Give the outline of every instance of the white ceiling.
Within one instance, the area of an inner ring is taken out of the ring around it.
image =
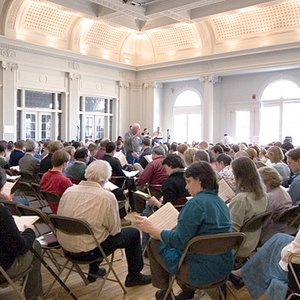
[[[292,47],[296,44],[300,44],[300,0],[157,0],[0,0],[0,34],[11,39],[22,40],[32,44],[64,50],[107,61],[123,64],[137,68],[197,59],[209,59],[216,56],[221,57],[242,55],[250,51],[274,51],[275,47]]]
[[[80,13],[89,18],[99,19],[106,22],[111,25],[124,27],[135,30],[142,31],[159,28],[172,25],[183,22],[186,23],[196,23],[213,15],[225,13],[229,11],[236,10],[255,5],[273,3],[277,1],[265,0],[244,0],[242,1],[234,0],[148,0],[61,0],[51,0],[49,1]]]

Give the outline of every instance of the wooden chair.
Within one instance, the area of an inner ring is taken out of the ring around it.
[[[179,261],[177,274],[179,272],[181,267],[184,262],[186,257],[188,254],[209,255],[220,255],[229,251],[233,251],[237,252],[245,239],[245,234],[240,232],[232,232],[228,233],[224,233],[208,235],[203,235],[195,237],[189,241],[183,252]],[[187,282],[183,282],[188,286],[194,289],[204,289],[217,288],[220,296],[222,300],[226,300],[221,287],[225,285],[228,279],[230,272],[226,276],[218,281],[210,284],[205,285],[193,286]],[[169,285],[168,289],[163,300],[167,299],[170,292],[173,298],[174,295],[172,291],[172,287],[176,279],[176,276],[172,276]],[[229,290],[235,298],[235,296],[233,292],[229,286],[227,286]]]
[[[7,286],[11,286],[16,292],[18,296],[18,299],[25,300],[26,300],[24,292],[25,288],[28,278],[29,272],[30,272],[32,268],[31,266],[23,272],[13,277],[9,276],[5,270],[0,266],[0,287],[2,288],[6,288]],[[17,284],[17,282],[21,282],[21,285]]]
[[[60,216],[52,214],[48,216],[56,231],[60,231],[65,234],[73,236],[82,235],[87,235],[91,236],[95,243],[95,249],[97,246],[102,256],[98,258],[91,261],[85,261],[77,260],[71,257],[70,253],[62,247],[66,261],[63,267],[59,273],[59,277],[62,272],[67,266],[70,261],[71,267],[68,272],[64,280],[64,282],[67,280],[70,274],[75,268],[83,280],[85,284],[88,284],[88,281],[84,274],[79,265],[82,264],[89,264],[96,261],[100,261],[104,259],[108,266],[107,274],[101,279],[103,279],[99,287],[98,297],[101,292],[105,282],[107,280],[113,281],[118,283],[122,289],[124,293],[127,293],[125,289],[113,267],[113,263],[114,253],[111,254],[111,259],[109,259],[103,250],[96,238],[93,231],[90,226],[86,221],[74,218]],[[112,271],[114,278],[107,277]]]

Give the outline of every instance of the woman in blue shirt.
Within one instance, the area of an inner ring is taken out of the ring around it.
[[[155,299],[163,299],[168,287],[170,274],[176,274],[177,266],[181,255],[188,242],[195,236],[231,232],[231,224],[229,212],[227,206],[217,195],[218,190],[218,186],[215,172],[207,162],[197,162],[189,166],[185,173],[187,190],[194,197],[185,204],[178,217],[178,223],[175,230],[161,230],[145,218],[137,216],[136,218],[137,224],[141,230],[150,234],[155,239],[151,239],[148,248],[152,278],[152,285],[160,289],[156,292]],[[181,272],[177,274],[177,278],[194,285],[204,285],[218,280],[222,278],[232,270],[233,264],[233,256],[230,251],[224,254],[215,256],[193,255],[189,255],[181,268],[187,270],[188,278]],[[195,290],[189,288],[178,281],[183,291],[175,299],[189,299],[193,298]]]

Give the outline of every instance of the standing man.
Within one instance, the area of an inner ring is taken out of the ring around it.
[[[140,150],[141,150],[141,142],[142,138],[141,133],[141,129],[140,124],[136,123],[134,123],[130,128],[130,129],[125,135],[125,142],[126,158],[129,164],[133,164],[137,162],[138,162]]]

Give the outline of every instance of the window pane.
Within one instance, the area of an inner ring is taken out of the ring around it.
[[[201,141],[201,133],[200,135],[201,129],[201,115],[199,114],[189,114],[188,117],[188,129],[187,133],[188,137],[187,141],[188,143],[192,143],[194,141]]]
[[[285,103],[283,107],[283,137],[286,136],[292,136],[293,138],[293,144],[296,145],[300,145],[300,135],[299,137],[300,120],[299,116],[300,110],[300,102],[295,102],[297,103]]]
[[[44,115],[41,115],[41,130],[40,135],[41,133],[41,139],[42,141],[46,140],[51,139],[51,115],[46,114],[42,114]]]
[[[21,139],[21,130],[22,126],[21,128],[22,118],[22,112],[23,111],[19,110],[17,112],[17,140]]]
[[[40,108],[46,108],[53,109],[53,94],[51,93],[47,93],[32,91],[25,91],[25,107]]]
[[[21,107],[22,106],[21,102],[22,104],[21,100],[23,99],[21,99],[22,95],[22,90],[18,89],[17,92],[17,107]]]
[[[104,117],[96,116],[95,119],[95,139],[100,139],[104,138],[104,119],[105,119]]]
[[[105,111],[105,99],[92,97],[86,97],[85,100],[85,111],[88,112],[100,112],[104,113]]]
[[[31,139],[36,140],[36,126],[37,128],[36,119],[36,115],[34,114],[26,114],[25,121],[25,131],[26,139]]]
[[[93,117],[91,117],[87,116],[85,119],[85,139],[88,140],[92,140],[93,138],[93,125],[94,127],[93,123],[94,121]]]
[[[300,88],[293,82],[286,80],[278,80],[268,85],[265,89],[262,95],[261,100],[269,100],[282,99],[280,98],[287,99],[295,99],[300,98]]]
[[[236,111],[236,141],[241,142],[245,142],[249,143],[250,139],[250,111]]]
[[[60,110],[62,109],[61,104],[61,100],[62,102],[61,97],[62,99],[62,94],[57,94],[57,109]]]
[[[173,140],[171,135],[171,139],[172,141],[181,142],[186,142],[187,140],[187,115],[183,114],[174,115],[174,138]]]
[[[271,142],[275,141],[279,141],[280,135],[280,107],[278,106],[266,106],[261,108],[261,115],[260,122],[261,126],[260,131],[260,143],[264,145],[266,145]]]
[[[181,93],[176,99],[175,106],[197,106],[201,105],[201,100],[199,96],[196,92],[189,90]]]

